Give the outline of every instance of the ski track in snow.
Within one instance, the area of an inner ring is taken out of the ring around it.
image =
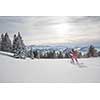
[[[1,83],[6,82],[17,82],[17,83],[21,82],[25,82],[30,83],[28,82],[41,83],[58,83],[75,82],[100,82],[100,58],[85,58],[79,59],[79,62],[84,64],[87,67],[79,67],[78,65],[74,65],[70,63],[70,59],[37,59],[31,60],[30,58],[24,59],[26,60],[20,59],[16,59],[12,57],[6,56],[6,52],[4,56],[0,50],[0,81]],[[10,55],[13,55],[9,53],[7,53]]]

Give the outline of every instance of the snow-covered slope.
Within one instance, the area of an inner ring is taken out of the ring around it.
[[[6,55],[2,52],[0,52],[0,82],[100,82],[100,58],[89,58],[79,59],[79,61],[84,63],[85,66],[81,67],[74,65],[70,63],[70,59],[36,59],[32,60],[28,58],[24,60],[22,59],[16,59],[7,55],[13,55],[11,54]]]

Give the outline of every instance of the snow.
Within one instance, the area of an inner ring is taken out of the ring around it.
[[[100,58],[83,58],[78,60],[83,63],[84,63],[85,66],[81,67],[77,66],[79,65],[74,65],[70,63],[70,59],[37,59],[31,60],[30,58],[24,59],[26,60],[21,59],[17,59],[12,57],[10,57],[14,55],[10,53],[5,53],[0,51],[0,82],[23,82],[27,83],[31,82],[38,83],[45,83],[43,82],[50,83],[58,83],[75,82],[100,82]]]

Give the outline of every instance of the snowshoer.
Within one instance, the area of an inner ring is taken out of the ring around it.
[[[78,63],[78,59],[76,58],[78,58],[78,54],[76,50],[72,49],[70,53],[70,58],[71,56],[72,63],[75,63],[75,60],[77,64]]]

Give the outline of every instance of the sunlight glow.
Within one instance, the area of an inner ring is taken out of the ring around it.
[[[65,23],[63,24],[55,25],[54,28],[56,32],[58,37],[63,37],[67,36],[67,33],[69,33],[70,24],[69,26],[68,22],[66,25]]]

